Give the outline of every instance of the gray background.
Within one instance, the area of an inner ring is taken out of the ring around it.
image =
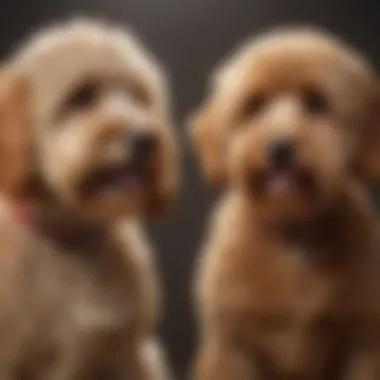
[[[133,27],[164,64],[171,76],[178,130],[183,154],[183,188],[175,209],[166,219],[150,226],[153,241],[156,246],[161,276],[164,288],[166,303],[164,318],[161,331],[173,364],[179,373],[183,373],[187,367],[196,338],[191,310],[190,287],[196,256],[206,219],[213,197],[201,183],[183,132],[183,117],[201,101],[208,73],[215,65],[237,42],[273,25],[297,23],[322,25],[344,37],[360,48],[376,61],[380,59],[380,14],[377,1],[363,0],[219,0],[45,0],[14,1],[1,0],[0,21],[0,52],[7,55],[20,39],[41,25],[77,14],[88,14],[122,22]]]

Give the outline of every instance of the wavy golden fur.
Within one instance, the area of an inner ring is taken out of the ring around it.
[[[189,132],[206,179],[223,189],[215,210],[201,255],[199,276],[197,280],[197,306],[201,323],[201,340],[194,368],[193,380],[246,380],[374,380],[380,378],[380,270],[379,239],[373,211],[368,203],[363,181],[378,176],[379,128],[379,98],[376,75],[368,62],[353,49],[326,32],[302,28],[271,32],[246,44],[218,70],[213,79],[211,93],[190,123]]]

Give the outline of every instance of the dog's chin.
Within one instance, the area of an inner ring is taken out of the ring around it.
[[[282,169],[269,169],[252,172],[249,177],[248,183],[249,191],[253,199],[267,214],[277,218],[303,218],[314,212],[319,202],[320,191],[315,177],[311,171],[295,168],[286,168]]]
[[[154,184],[154,173],[149,168],[127,163],[118,165],[105,166],[90,170],[88,174],[84,175],[76,188],[78,204],[86,205],[87,214],[96,219],[116,219],[123,216],[135,216],[143,213],[145,200],[149,195]]]
[[[91,170],[84,176],[78,187],[78,191],[80,196],[84,201],[92,198],[133,198],[145,191],[151,184],[152,178],[152,174],[146,167],[142,167],[136,164],[130,163],[122,163],[118,164],[99,167]]]

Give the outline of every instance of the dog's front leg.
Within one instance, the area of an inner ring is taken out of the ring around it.
[[[252,357],[247,353],[235,347],[231,344],[226,343],[222,343],[218,341],[208,342],[206,341],[199,349],[192,375],[191,376],[191,380],[262,380],[262,376],[260,375]]]

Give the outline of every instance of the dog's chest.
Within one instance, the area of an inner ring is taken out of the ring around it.
[[[286,373],[298,373],[326,366],[333,354],[333,349],[338,332],[338,326],[335,308],[339,291],[339,283],[338,279],[325,273],[317,268],[308,256],[309,252],[303,252],[301,248],[290,248],[286,251],[280,251],[272,256],[270,254],[258,256],[246,273],[245,284],[241,284],[244,291],[239,294],[245,294],[248,309],[246,324],[251,342],[267,359],[276,368],[280,369]]]
[[[131,323],[136,311],[136,303],[134,291],[128,287],[122,288],[118,288],[111,286],[104,289],[91,285],[86,289],[77,289],[77,293],[74,298],[68,301],[69,307],[65,314],[67,319],[68,326],[79,335],[88,336],[97,336],[101,339],[107,335],[120,333]]]
[[[41,339],[36,335],[34,350],[36,358],[33,362],[38,363],[48,356],[52,362],[52,368],[60,372],[62,365],[69,370],[74,370],[78,372],[87,371],[90,363],[94,371],[107,371],[113,368],[121,354],[126,350],[144,317],[143,304],[140,282],[134,268],[119,262],[90,263],[67,256],[49,257],[52,261],[49,266],[48,270],[40,280],[36,279],[36,291],[41,299],[36,306],[36,322],[32,329],[36,332],[40,325],[46,339]],[[40,364],[43,369],[46,364]]]

